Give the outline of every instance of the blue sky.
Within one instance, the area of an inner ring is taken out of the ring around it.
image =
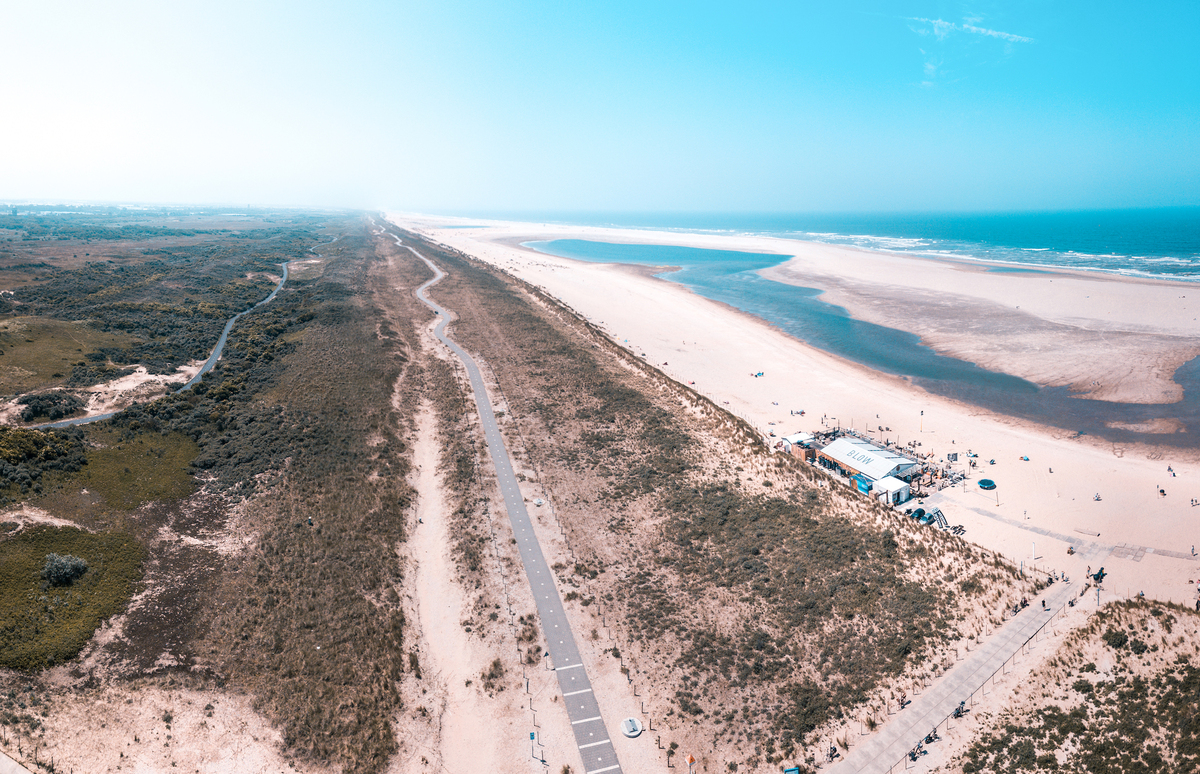
[[[46,1],[7,5],[0,56],[0,199],[111,200],[387,207],[414,210],[797,211],[1005,210],[1200,205],[1200,3],[995,2],[683,3],[459,2],[88,2]]]

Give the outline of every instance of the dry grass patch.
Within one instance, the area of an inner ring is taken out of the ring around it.
[[[195,482],[189,471],[189,465],[199,453],[199,448],[193,440],[179,433],[153,434],[147,433],[123,439],[117,430],[107,429],[89,429],[88,464],[71,482],[101,496],[109,507],[119,510],[130,511],[148,502],[159,500],[174,500],[189,496],[195,489]]]
[[[143,548],[132,536],[119,532],[92,534],[79,529],[37,526],[22,530],[0,542],[0,666],[21,669],[39,669],[72,659],[85,645],[101,622],[124,609],[142,573]],[[72,581],[56,583],[42,575],[50,554],[74,557],[86,561],[86,571]]]
[[[85,354],[107,348],[120,349],[130,346],[134,342],[130,337],[98,330],[85,323],[41,317],[9,317],[0,321],[0,394],[16,395],[66,384],[75,367],[84,361]]]
[[[452,335],[495,373],[508,411],[503,419],[517,460],[544,484],[574,552],[574,571],[559,569],[568,602],[579,602],[589,616],[602,608],[631,676],[647,687],[647,706],[667,731],[697,750],[718,750],[709,761],[764,769],[784,762],[805,764],[817,739],[855,712],[878,713],[899,686],[952,657],[957,641],[987,629],[998,608],[991,595],[1029,593],[1035,584],[959,539],[931,530],[839,487],[795,458],[771,454],[754,430],[703,397],[641,362],[554,300],[457,252],[405,235],[449,274],[430,294],[458,315]],[[458,486],[468,495],[475,485],[464,475]]]

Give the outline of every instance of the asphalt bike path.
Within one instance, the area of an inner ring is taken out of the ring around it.
[[[448,311],[428,298],[425,290],[446,276],[434,263],[412,248],[404,245],[434,271],[435,277],[421,285],[416,292],[417,297],[439,315],[440,319],[434,329],[435,336],[459,358],[467,369],[486,441],[537,609],[569,718],[584,766],[585,774],[597,774],[622,771],[580,655],[552,574],[536,536],[514,473],[513,466],[502,437],[479,369],[473,358],[443,332],[449,320]]]
[[[948,672],[890,720],[873,736],[848,752],[845,759],[830,769],[831,774],[883,773],[889,771],[933,729],[937,727],[949,717],[961,702],[968,699],[1033,637],[1067,601],[1078,594],[1077,586],[1061,581],[1055,584],[1044,597],[1047,610],[1033,604],[1012,617],[981,646]]]

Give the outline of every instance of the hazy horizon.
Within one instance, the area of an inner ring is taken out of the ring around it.
[[[335,8],[312,2],[165,6],[148,2],[31,4],[7,9],[9,35],[0,62],[10,119],[0,128],[0,201],[361,208],[433,212],[891,213],[1103,210],[1200,206],[1200,56],[1189,41],[1200,20],[1200,5],[1173,2],[1147,7],[922,2],[825,6],[613,3],[591,8],[530,1],[421,4],[358,2]]]

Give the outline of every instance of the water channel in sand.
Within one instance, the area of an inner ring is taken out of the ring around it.
[[[794,286],[762,278],[757,270],[781,263],[783,256],[665,245],[610,243],[560,238],[549,242],[526,242],[523,246],[552,255],[584,261],[674,267],[656,276],[684,285],[695,293],[759,317],[788,334],[822,350],[885,373],[903,377],[927,391],[1000,413],[1071,431],[1119,442],[1140,442],[1189,448],[1200,446],[1200,357],[1182,365],[1173,378],[1183,389],[1183,400],[1172,404],[1138,404],[1076,398],[1067,387],[1042,387],[1013,375],[988,370],[972,363],[939,354],[921,342],[916,334],[855,319],[842,308],[822,301],[820,289]],[[1152,425],[1163,420],[1181,425],[1179,433],[1148,433],[1127,429]]]

